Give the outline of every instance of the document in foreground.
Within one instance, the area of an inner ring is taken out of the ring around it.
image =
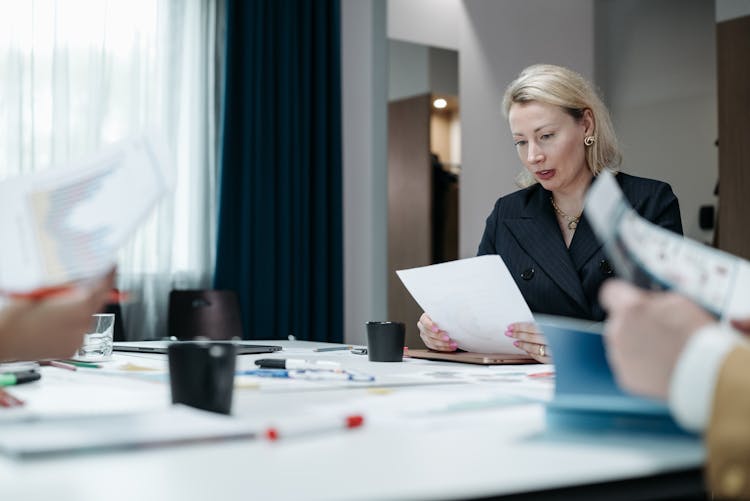
[[[591,225],[614,264],[618,275],[644,288],[671,289],[690,298],[721,319],[750,317],[750,262],[666,230],[640,217],[628,203],[611,173],[605,171],[598,175],[586,198],[585,209]]]
[[[596,429],[628,430],[664,433],[685,433],[671,417],[666,403],[627,394],[619,388],[609,367],[602,337],[602,324],[563,317],[538,315],[537,320],[554,354],[555,370],[555,397],[545,405],[549,428],[569,428],[590,431]]]
[[[399,277],[416,301],[441,329],[447,332],[462,350],[484,353],[524,354],[526,353],[512,345],[512,340],[504,335],[507,325],[516,322],[533,322],[533,316],[521,293],[500,256],[496,255],[487,255],[412,269],[396,271]]]
[[[65,454],[108,451],[122,449],[135,449],[159,446],[187,444],[204,441],[249,439],[256,437],[256,430],[248,423],[234,418],[181,405],[175,405],[163,410],[155,410],[150,412],[115,415],[70,417],[62,419],[42,419],[26,422],[5,424],[0,431],[0,452],[13,457],[32,459]]]
[[[120,143],[81,164],[64,168],[54,168],[0,182],[0,198],[4,207],[0,214],[0,240],[6,243],[0,256],[0,290],[4,293],[23,293],[45,287],[53,287],[101,275],[115,263],[117,251],[135,231],[158,202],[174,186],[173,174],[165,159],[164,146],[145,136]]]

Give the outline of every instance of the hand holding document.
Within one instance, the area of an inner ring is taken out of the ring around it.
[[[642,287],[651,288],[671,289],[688,297],[722,320],[750,317],[750,262],[673,233],[641,218],[628,204],[611,173],[602,171],[586,196],[585,210],[592,227],[604,246],[620,276]]]
[[[82,164],[65,168],[54,168],[0,182],[0,195],[5,210],[0,211],[0,238],[8,243],[0,254],[0,291],[5,294],[25,294],[41,288],[55,290],[60,286],[104,275],[114,264],[117,251],[135,231],[157,203],[174,184],[173,174],[165,159],[164,146],[148,137],[144,136],[117,144]]]
[[[525,352],[513,346],[512,340],[503,335],[508,325],[515,322],[534,322],[533,316],[521,293],[500,256],[495,254],[404,270],[397,271],[398,276],[421,307],[463,350],[486,353],[525,354]]]

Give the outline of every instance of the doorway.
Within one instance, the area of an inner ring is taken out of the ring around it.
[[[391,40],[389,44],[388,169],[388,319],[406,324],[406,345],[412,348],[423,348],[416,325],[422,311],[398,278],[395,271],[458,259],[458,207],[460,180],[460,118],[458,97],[458,52]]]

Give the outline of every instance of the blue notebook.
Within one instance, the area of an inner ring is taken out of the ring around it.
[[[536,320],[547,339],[554,358],[555,368],[555,396],[547,405],[546,410],[548,425],[588,430],[595,429],[623,429],[664,433],[685,433],[672,418],[666,403],[630,395],[619,388],[610,369],[606,356],[602,333],[603,324],[562,317],[536,315]]]

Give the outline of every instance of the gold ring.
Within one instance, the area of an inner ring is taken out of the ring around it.
[[[545,347],[544,345],[539,345],[539,349],[538,352],[540,357],[545,357],[546,352]]]

